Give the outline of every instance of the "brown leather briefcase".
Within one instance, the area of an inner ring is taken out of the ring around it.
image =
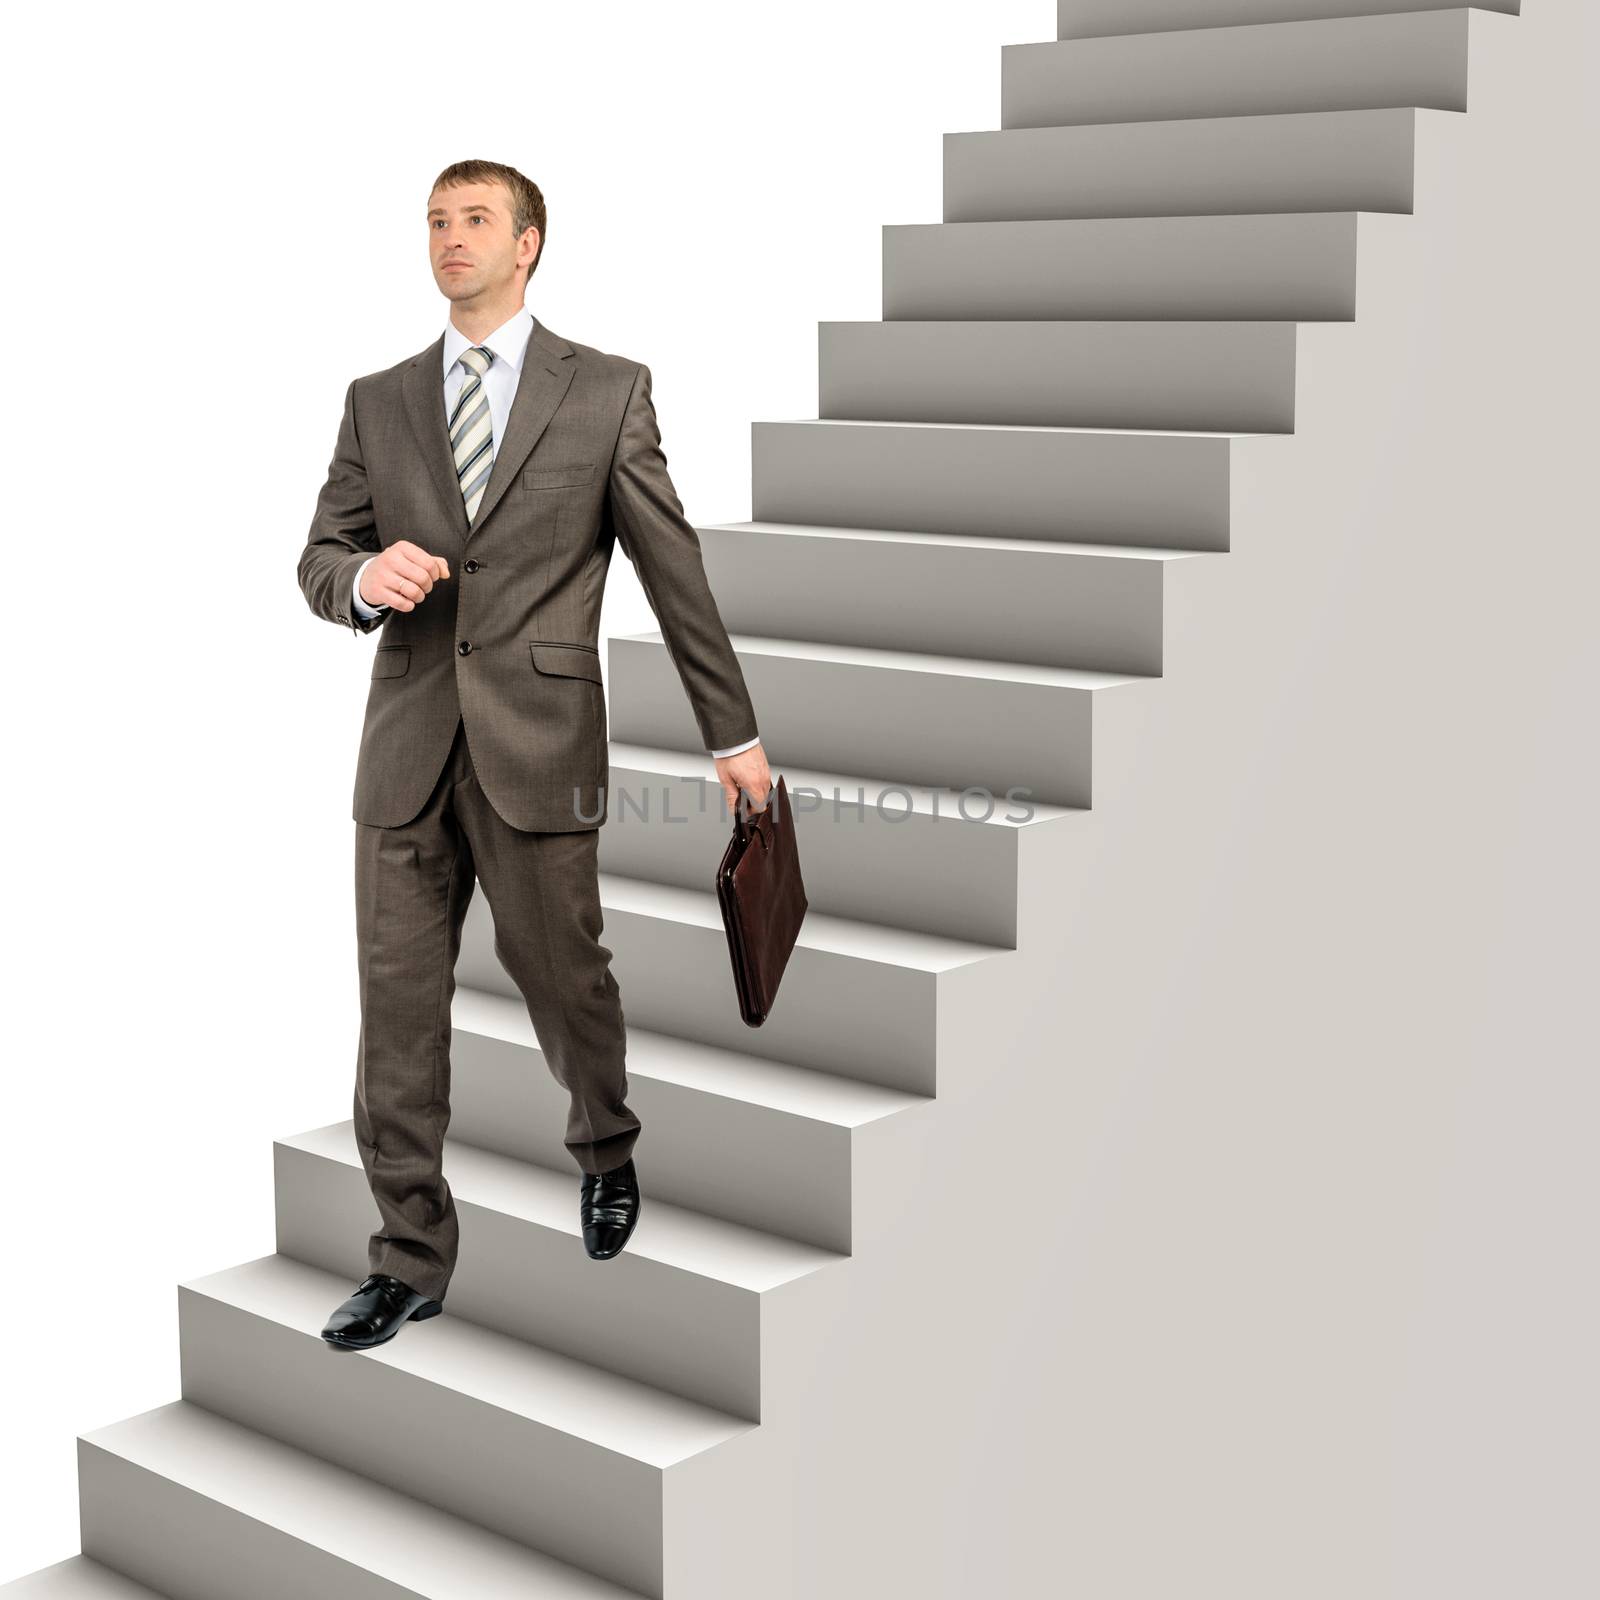
[[[727,938],[742,1019],[748,1026],[761,1026],[770,1012],[808,905],[800,867],[792,810],[782,774],[768,795],[766,807],[745,817],[735,813],[733,833],[717,870],[716,889]]]

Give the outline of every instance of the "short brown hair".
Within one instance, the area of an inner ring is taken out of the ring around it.
[[[530,279],[541,258],[546,238],[546,207],[543,195],[537,185],[514,167],[487,160],[467,160],[454,163],[441,172],[430,189],[430,194],[442,188],[474,183],[499,182],[508,190],[511,200],[513,235],[518,238],[530,227],[536,227],[540,235],[539,249],[528,267],[524,285]]]

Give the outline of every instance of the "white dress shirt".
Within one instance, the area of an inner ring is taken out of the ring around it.
[[[496,446],[504,435],[520,378],[527,344],[535,321],[525,306],[479,343],[494,354],[483,380],[490,412],[492,436]],[[442,357],[445,416],[451,416],[469,371],[460,359],[464,351],[475,346],[449,319],[445,330]],[[367,621],[390,608],[385,605],[374,607],[365,602],[360,593],[361,576],[374,557],[359,566],[352,586],[352,600],[358,616]],[[731,756],[759,744],[759,736],[739,745],[709,752],[715,757]]]

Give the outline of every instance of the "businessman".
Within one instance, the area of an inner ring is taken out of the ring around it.
[[[361,1015],[354,1099],[354,1133],[381,1224],[368,1240],[368,1276],[329,1319],[322,1337],[340,1349],[372,1348],[440,1309],[456,1262],[459,1224],[441,1159],[449,1113],[451,1001],[463,919],[477,882],[490,903],[497,955],[524,997],[545,1061],[571,1098],[564,1139],[580,1171],[579,1226],[587,1255],[602,1261],[620,1253],[639,1218],[640,1189],[632,1155],[642,1124],[626,1103],[624,1014],[603,933],[597,874],[598,832],[608,813],[607,717],[598,644],[600,607],[613,544],[619,542],[637,570],[730,808],[765,808],[772,782],[747,688],[705,577],[697,534],[684,517],[661,450],[648,366],[565,339],[528,314],[523,300],[546,237],[546,205],[538,187],[509,165],[466,160],[441,172],[426,203],[429,264],[450,311],[444,333],[419,354],[349,384],[334,454],[297,572],[312,612],[357,634],[379,630],[354,786],[356,916]]]

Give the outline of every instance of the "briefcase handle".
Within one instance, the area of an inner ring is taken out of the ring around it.
[[[771,833],[774,803],[778,793],[778,779],[770,787],[766,806],[760,811],[753,812],[748,819],[741,814],[742,810],[744,791],[741,790],[739,802],[735,809],[734,824],[737,836],[747,844],[752,835],[759,839],[764,849],[770,850],[772,844]],[[785,787],[784,794],[786,799],[787,792]]]

